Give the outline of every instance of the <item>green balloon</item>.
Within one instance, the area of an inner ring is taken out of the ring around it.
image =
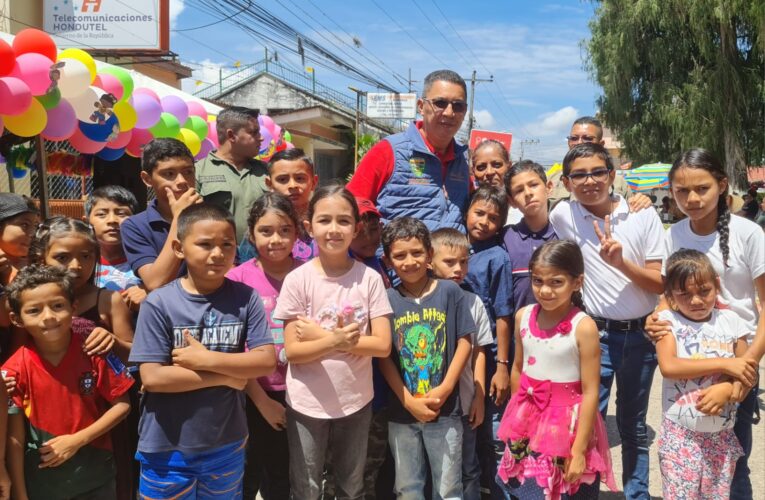
[[[57,106],[61,99],[61,95],[60,91],[56,86],[52,90],[43,95],[35,97],[46,110],[51,109]]]
[[[284,130],[283,137],[284,141],[292,143],[292,138],[290,132],[286,130]]]
[[[188,119],[183,127],[191,130],[199,137],[200,141],[204,141],[207,136],[209,132],[208,125],[206,121],[202,118],[198,116],[192,115]]]
[[[149,128],[149,130],[155,138],[176,138],[180,132],[180,124],[177,118],[169,112],[162,112],[160,119],[153,127]]]
[[[125,101],[131,97],[134,87],[133,79],[129,72],[123,68],[115,66],[105,67],[100,69],[99,72],[109,74],[117,78],[123,86],[123,94],[120,101]]]

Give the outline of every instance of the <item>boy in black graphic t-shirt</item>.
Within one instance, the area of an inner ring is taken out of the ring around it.
[[[417,219],[403,216],[384,227],[382,238],[386,264],[393,268],[401,281],[401,285],[387,291],[394,314],[392,318],[393,346],[390,357],[381,360],[380,367],[395,397],[390,399],[389,440],[396,467],[395,489],[398,496],[424,496],[427,454],[431,470],[433,486],[442,498],[462,497],[461,473],[462,439],[461,407],[459,403],[458,382],[472,348],[470,337],[476,330],[468,304],[461,289],[451,281],[429,278],[428,267],[432,254],[429,233],[425,225]]]

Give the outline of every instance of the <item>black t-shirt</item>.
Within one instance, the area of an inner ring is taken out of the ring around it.
[[[392,323],[393,345],[390,355],[398,369],[405,386],[413,396],[423,395],[442,383],[453,358],[458,338],[475,333],[476,327],[463,292],[454,282],[443,280],[437,280],[437,285],[434,291],[422,299],[420,305],[413,299],[405,296],[395,288],[389,289],[387,293],[393,310]],[[390,420],[399,423],[415,423],[415,419],[402,405],[397,397],[393,396],[389,398],[390,410]],[[461,416],[458,383],[440,410],[440,416]]]

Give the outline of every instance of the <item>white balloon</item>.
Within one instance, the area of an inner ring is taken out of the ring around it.
[[[71,98],[76,97],[83,93],[87,90],[90,83],[90,73],[86,65],[77,60],[65,58],[59,61],[65,64],[59,69],[60,75],[57,84],[63,98]]]
[[[86,87],[85,91],[75,97],[67,99],[74,109],[78,120],[85,122],[91,123],[90,117],[97,109],[95,105],[103,93],[103,91],[94,87]]]

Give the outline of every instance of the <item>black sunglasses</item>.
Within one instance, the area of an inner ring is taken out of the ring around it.
[[[423,97],[422,100],[429,102],[437,109],[441,111],[445,111],[450,104],[454,113],[462,113],[466,112],[467,108],[467,103],[461,100],[457,100],[451,101],[447,99],[441,98],[432,99]]]

